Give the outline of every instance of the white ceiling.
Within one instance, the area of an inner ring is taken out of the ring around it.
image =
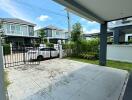
[[[65,6],[66,7],[67,7],[78,13],[79,13],[83,12],[81,10],[81,8],[79,8],[76,6],[68,2],[76,1],[74,2],[76,2],[80,5],[87,9],[87,10],[91,12],[95,15],[97,16],[96,17],[94,20],[94,18],[91,18],[94,17],[93,14],[92,17],[88,16],[85,14],[83,14],[84,17],[88,17],[93,20],[101,23],[101,20],[99,19],[97,20],[95,19],[100,18],[104,21],[109,21],[121,18],[128,17],[132,16],[132,0],[70,0],[72,1],[68,0],[53,0],[56,1]]]

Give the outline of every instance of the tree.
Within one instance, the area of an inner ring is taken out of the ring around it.
[[[42,30],[39,30],[39,33],[42,45],[44,43],[45,35],[46,35],[44,29],[40,29]]]
[[[75,23],[72,27],[71,37],[72,41],[77,42],[79,42],[81,38],[82,28],[81,24],[77,22],[78,23]]]

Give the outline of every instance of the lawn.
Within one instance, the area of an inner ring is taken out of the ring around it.
[[[117,61],[107,60],[107,67],[111,67],[121,69],[126,70],[130,72],[132,71],[132,63],[124,62]],[[98,60],[89,60],[81,58],[69,57],[65,58],[68,59],[78,61],[87,63],[96,64],[97,64],[98,66],[99,62]]]

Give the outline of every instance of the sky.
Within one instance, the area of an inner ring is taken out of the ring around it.
[[[66,8],[58,4],[51,0],[0,0],[0,17],[3,18],[19,18],[33,23],[36,24],[35,30],[49,25],[53,25],[59,28],[67,30],[68,25],[67,22],[67,14],[65,9]],[[100,28],[100,25],[98,23],[89,21],[74,14],[70,13],[71,21],[71,26],[75,23],[77,22],[81,23],[81,24],[83,28],[84,33],[89,34],[97,32],[99,32]]]

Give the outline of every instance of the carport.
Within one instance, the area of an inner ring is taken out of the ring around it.
[[[93,21],[99,22],[101,26],[100,31],[100,54],[99,61],[100,65],[106,65],[106,61],[107,43],[107,23],[111,21],[127,18],[132,17],[132,8],[131,3],[132,5],[132,0],[53,0],[59,3],[68,8],[74,12],[85,18],[90,20]],[[2,59],[1,45],[0,46],[0,100],[5,100],[5,98],[3,90],[4,90],[3,85],[3,66],[1,62],[3,62]],[[0,44],[1,44],[1,40],[0,39]]]
[[[108,22],[127,18],[132,17],[132,11],[131,13],[132,8],[131,3],[132,5],[132,1],[130,0],[55,0],[53,1],[57,2],[71,10],[72,12],[77,14],[83,17],[92,21],[96,21],[96,22],[100,23],[101,27],[100,28],[100,34],[101,32],[100,39],[100,51],[99,64],[102,65],[106,65],[106,60],[107,44],[107,24]],[[114,34],[116,34],[116,37],[118,37],[118,32]]]

